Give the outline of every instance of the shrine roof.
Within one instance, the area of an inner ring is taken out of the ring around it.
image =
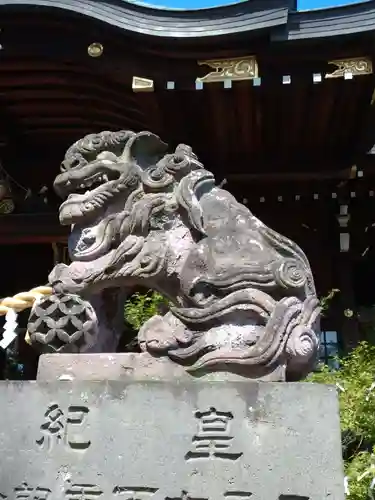
[[[1,11],[12,9],[19,12],[34,8],[53,9],[71,12],[106,23],[126,31],[149,36],[187,39],[214,37],[255,32],[267,30],[271,40],[290,40],[329,37],[375,30],[375,0],[354,4],[322,9],[297,11],[295,0],[249,0],[224,6],[191,10],[168,9],[120,0],[96,1],[92,0],[30,0],[0,0]]]

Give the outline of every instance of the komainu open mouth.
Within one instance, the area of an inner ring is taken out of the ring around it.
[[[63,198],[68,198],[62,204],[60,208],[60,222],[64,225],[81,224],[86,223],[97,217],[99,212],[107,202],[121,191],[121,183],[120,178],[123,173],[117,159],[104,157],[95,162],[79,168],[73,168],[62,173],[56,178],[54,186],[57,193]]]
[[[75,194],[87,194],[92,190],[109,181],[108,175],[106,173],[102,174],[98,173],[99,174],[96,174],[92,177],[84,180],[79,186],[75,188],[74,193]],[[66,187],[69,188],[69,185]]]

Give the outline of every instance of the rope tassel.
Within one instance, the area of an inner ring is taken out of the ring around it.
[[[9,347],[10,344],[14,341],[17,336],[16,330],[18,326],[18,321],[17,323],[18,316],[17,312],[10,308],[6,315],[4,329],[3,334],[3,338],[0,342],[0,347],[5,350]]]

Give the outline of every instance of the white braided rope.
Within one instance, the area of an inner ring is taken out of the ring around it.
[[[5,316],[5,323],[3,333],[3,337],[0,342],[0,348],[7,349],[17,336],[16,332],[18,325],[17,319],[18,317],[18,313],[28,308],[32,308],[37,303],[44,297],[52,294],[52,288],[47,286],[40,286],[34,288],[27,292],[22,292],[17,294],[12,297],[6,297],[0,301],[0,316]],[[25,338],[26,343],[30,343],[28,332],[27,331]]]
[[[34,288],[27,292],[22,292],[17,294],[12,297],[6,297],[0,301],[0,316],[6,315],[9,311],[11,309],[17,312],[19,312],[31,307],[37,299],[39,299],[44,296],[52,295],[52,288],[47,286],[40,286]]]

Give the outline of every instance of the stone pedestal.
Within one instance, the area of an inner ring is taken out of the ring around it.
[[[89,380],[114,380],[131,381],[141,379],[166,380],[174,380],[179,379],[190,380],[194,379],[199,380],[233,381],[242,380],[249,383],[249,379],[246,375],[246,369],[242,370],[242,375],[225,371],[208,373],[195,372],[191,375],[187,373],[184,367],[173,362],[168,358],[164,357],[156,358],[147,353],[117,353],[113,354],[103,353],[101,354],[46,354],[40,357],[37,377],[38,381],[50,381],[55,380],[66,381]],[[278,369],[272,371],[269,377],[263,376],[262,381],[278,379]],[[284,378],[283,369],[280,366],[280,378]]]
[[[87,380],[9,383],[1,383],[0,448],[2,452],[0,472],[0,497],[12,500],[16,498],[46,500],[149,500],[298,500],[344,500],[338,408],[335,387],[301,383],[258,383],[245,380],[198,380],[184,376],[162,380],[138,372],[134,378],[129,373],[125,380],[99,381]]]

